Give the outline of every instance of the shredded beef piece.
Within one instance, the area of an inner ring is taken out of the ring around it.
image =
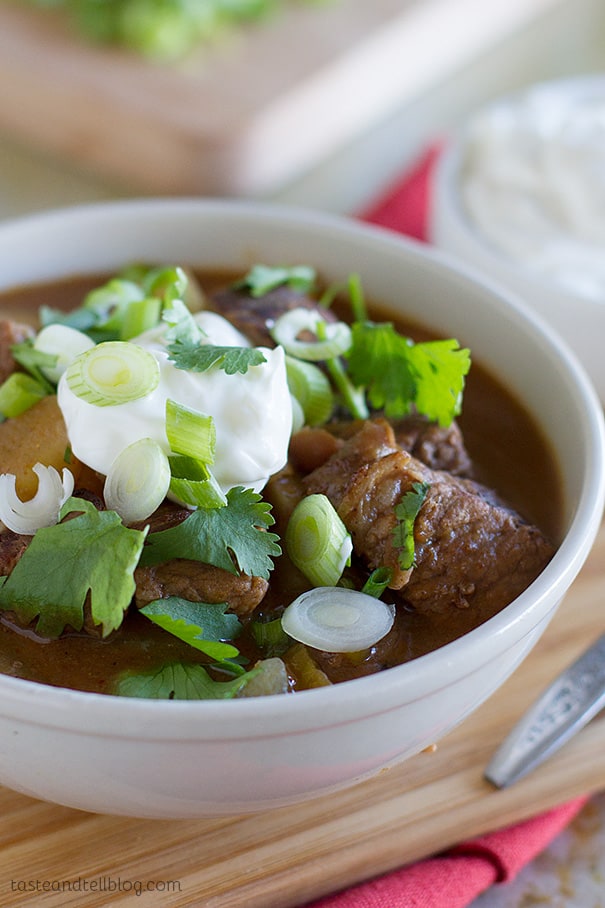
[[[252,297],[247,289],[228,287],[214,292],[210,298],[210,306],[229,321],[250,340],[253,345],[260,346],[274,347],[275,344],[270,334],[270,330],[279,316],[296,308],[306,308],[316,310],[318,306],[317,301],[285,285],[281,285],[260,297]],[[335,317],[331,310],[321,309],[322,317],[327,321],[334,321]]]
[[[268,582],[260,577],[231,573],[215,566],[185,559],[174,559],[168,562],[152,566],[138,567],[135,571],[136,590],[135,597],[136,606],[140,608],[153,600],[175,596],[194,602],[227,603],[228,607],[240,617],[244,617],[253,611],[263,599],[268,587]]]
[[[322,466],[304,479],[308,492],[322,492],[329,497],[352,535],[354,550],[372,569],[384,564],[394,570],[392,585],[417,611],[446,615],[457,609],[472,609],[475,623],[485,620],[510,602],[532,582],[552,557],[554,549],[538,528],[528,524],[515,512],[495,502],[493,493],[477,483],[454,476],[444,471],[431,469],[399,448],[392,429],[383,419],[368,423]],[[414,484],[420,481],[430,485],[415,523],[415,565],[410,571],[401,571],[397,561],[398,553],[393,544],[393,530],[396,525],[394,507]]]
[[[304,478],[308,494],[323,493],[330,499],[352,536],[354,551],[362,557],[372,570],[384,564],[392,570],[391,588],[399,589],[407,583],[410,573],[399,566],[399,550],[394,546],[393,532],[397,524],[394,509],[413,482],[422,481],[422,476],[410,468],[411,456],[396,446],[391,427],[383,420],[368,422],[331,457],[323,465]]]
[[[458,476],[471,477],[473,473],[472,461],[466,449],[460,428],[455,421],[448,427],[443,427],[420,416],[410,416],[393,423],[396,443],[402,448],[432,469],[443,470]]]
[[[474,472],[471,458],[466,449],[461,430],[455,421],[448,427],[443,427],[420,416],[407,416],[392,423],[397,445],[432,469],[445,470],[455,475],[471,478]],[[344,423],[335,422],[319,428],[306,427],[293,435],[290,447],[290,458],[300,472],[306,474],[320,466],[347,440],[357,433],[364,425],[362,420]]]
[[[130,524],[131,529],[143,530],[145,527],[149,527],[148,534],[164,531],[173,528],[185,520],[193,512],[184,506],[165,500],[147,519]]]
[[[137,567],[134,575],[136,584],[135,605],[140,608],[155,599],[176,596],[193,602],[224,603],[241,618],[251,613],[263,599],[268,588],[268,582],[262,578],[243,574],[235,574],[209,564],[187,559],[174,559],[158,565]],[[187,508],[166,500],[147,520],[132,526],[137,529],[149,525],[149,533],[164,531],[177,525],[193,513]]]
[[[0,320],[0,384],[6,380],[13,372],[17,370],[18,366],[11,353],[11,346],[21,342],[26,339],[34,336],[34,331],[31,327],[9,320]]]
[[[280,536],[284,536],[290,516],[296,506],[305,495],[305,490],[301,477],[289,461],[282,470],[272,476],[263,490],[263,498],[272,505],[272,514],[275,520],[275,530]]]
[[[17,534],[10,530],[6,529],[0,533],[0,576],[8,576],[12,571],[32,540],[34,536]]]
[[[341,447],[342,441],[333,434],[328,427],[305,427],[292,435],[289,448],[289,462],[303,475],[308,473],[320,466]]]

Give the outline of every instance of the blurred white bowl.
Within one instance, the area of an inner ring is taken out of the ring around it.
[[[446,734],[496,690],[534,646],[588,555],[600,523],[604,497],[604,445],[602,411],[588,380],[556,336],[514,302],[481,280],[449,265],[439,253],[380,230],[330,216],[243,203],[195,200],[147,200],[93,206],[44,214],[0,225],[1,282],[3,287],[80,273],[97,273],[136,260],[175,261],[192,265],[244,269],[255,261],[313,263],[328,280],[343,280],[352,271],[360,272],[369,298],[382,301],[437,331],[458,337],[527,407],[547,437],[559,461],[564,505],[564,533],[559,549],[539,578],[501,613],[461,639],[412,662],[366,678],[297,694],[221,702],[149,701],[83,693],[0,676],[0,783],[24,793],[90,811],[153,817],[187,817],[241,813],[299,801],[357,781],[417,753]]]
[[[605,359],[602,346],[605,322],[605,75],[574,77],[538,84],[523,92],[498,99],[470,116],[459,132],[448,141],[436,167],[432,194],[431,241],[439,248],[518,295],[523,304],[544,317],[572,347],[587,370],[601,398],[605,402]],[[578,236],[576,245],[573,234],[584,214],[599,231],[599,242]],[[484,198],[472,201],[482,207],[471,212],[467,198],[469,173],[476,180],[472,192],[485,192]],[[589,259],[597,270],[595,281],[590,280]],[[523,199],[523,184],[528,190]],[[581,205],[590,206],[582,213]]]

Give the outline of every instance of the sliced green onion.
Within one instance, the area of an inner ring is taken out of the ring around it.
[[[355,321],[363,321],[367,320],[367,309],[362,285],[360,275],[356,273],[350,273],[348,281],[348,289],[351,306],[353,313],[353,317]]]
[[[345,526],[328,498],[321,494],[314,494],[306,497],[299,502],[292,513],[286,531],[285,541],[288,554],[294,565],[313,583],[318,586],[336,585],[346,565],[350,563],[352,548],[351,538]]]
[[[281,618],[275,618],[269,621],[265,621],[257,620],[252,622],[251,626],[252,634],[257,645],[262,652],[267,656],[281,655],[287,649],[291,642],[290,638],[285,633],[282,626]]]
[[[111,332],[116,336],[120,335],[124,316],[131,303],[144,298],[143,290],[135,282],[118,278],[112,278],[103,285],[90,291],[86,296],[83,303],[83,308],[92,311],[96,317],[95,327],[100,328],[107,332]]]
[[[168,458],[157,442],[149,438],[142,438],[123,449],[113,462],[105,481],[104,490],[104,500],[108,509],[116,511],[126,524],[147,519],[158,507],[167,495],[170,482],[170,468]]]
[[[375,570],[369,575],[361,591],[366,594],[374,597],[379,598],[392,580],[392,569],[384,566]]]
[[[0,413],[5,418],[13,418],[26,411],[43,397],[47,396],[47,390],[35,379],[26,373],[14,372],[0,386]]]
[[[316,366],[311,363],[286,355],[286,369],[288,385],[291,393],[301,406],[304,414],[304,421],[307,425],[316,426],[325,423],[331,415],[334,404],[334,398],[330,383],[325,374]]]
[[[209,508],[224,507],[227,503],[227,497],[206,464],[191,457],[178,455],[170,455],[169,460],[171,470],[170,495],[173,499],[188,506]]]
[[[216,440],[216,430],[213,418],[200,412],[189,408],[171,399],[166,400],[166,434],[171,450],[176,454],[184,455],[207,464],[214,463]]]
[[[366,419],[370,416],[365,396],[365,392],[363,388],[359,388],[354,386],[344,368],[342,362],[339,358],[334,358],[326,361],[326,367],[334,383],[340,394],[342,401],[353,417],[355,419]]]
[[[305,426],[305,416],[301,405],[297,399],[290,393],[290,397],[292,409],[292,433],[296,433]]]
[[[36,351],[55,357],[54,366],[41,365],[40,370],[45,377],[56,384],[65,370],[74,358],[94,346],[94,342],[84,333],[74,328],[60,324],[51,324],[41,329],[33,342],[33,346]]]
[[[184,300],[188,285],[188,278],[184,270],[178,266],[169,266],[149,269],[142,277],[141,283],[144,290],[147,295],[160,299],[167,303],[171,302],[176,298]]]
[[[170,482],[169,490],[172,497],[181,503],[191,507],[212,508],[224,507],[227,503],[227,498],[214,476],[209,472],[208,478],[204,480],[191,480],[173,477]]]
[[[98,345],[78,356],[70,365],[65,373],[68,386],[74,394],[89,403],[98,406],[107,406],[126,403],[148,395],[158,386],[160,377],[159,363],[152,353],[132,343],[123,341],[108,341]]]
[[[120,331],[120,338],[123,340],[129,340],[156,326],[160,320],[162,305],[161,300],[155,297],[146,297],[144,299],[133,301],[124,309]]]
[[[361,592],[332,587],[319,587],[304,593],[288,606],[282,616],[282,627],[289,636],[308,646],[327,652],[349,653],[367,649],[374,645],[390,631],[394,623],[395,607]]]
[[[317,361],[326,360],[344,353],[350,348],[352,339],[351,329],[346,323],[341,321],[325,323],[320,313],[315,310],[299,307],[283,314],[276,321],[271,331],[273,339],[285,349],[286,353],[304,360]],[[318,337],[318,328],[319,324],[325,324],[325,339],[308,341],[299,339],[299,335],[310,332]]]

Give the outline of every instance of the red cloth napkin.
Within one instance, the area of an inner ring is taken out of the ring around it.
[[[405,867],[392,873],[312,903],[307,908],[463,908],[493,884],[512,880],[523,867],[545,848],[573,819],[588,799],[579,798],[535,818],[500,831],[465,842],[440,855]]]
[[[589,798],[581,797],[537,817],[505,829],[464,842],[437,856],[424,860],[339,893],[308,904],[307,908],[464,908],[493,884],[510,881],[568,825]],[[404,176],[370,207],[360,214],[361,219],[386,227],[424,241],[428,241],[428,222],[430,210],[431,174],[439,152],[437,145],[428,150]]]

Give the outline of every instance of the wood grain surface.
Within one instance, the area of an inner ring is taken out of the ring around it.
[[[176,66],[156,65],[119,50],[96,47],[79,40],[60,17],[4,0],[0,5],[0,130],[85,170],[94,172],[131,191],[252,195],[274,191],[326,157],[428,87],[445,80],[470,61],[547,12],[562,5],[563,0],[511,0],[487,4],[482,0],[338,0],[319,5],[292,3],[285,13],[262,25],[240,31]],[[448,36],[434,53],[435,33]]]
[[[195,906],[199,908],[289,908],[431,854],[460,840],[522,820],[575,796],[605,789],[605,719],[598,717],[546,764],[507,790],[497,791],[483,779],[483,770],[496,747],[537,694],[592,641],[603,632],[605,621],[605,529],[603,525],[590,557],[541,641],[505,686],[431,752],[426,752],[346,791],[300,805],[259,814],[221,819],[165,821],[137,820],[95,815],[40,802],[0,788],[0,903],[3,908],[76,905],[82,908],[109,906]]]

